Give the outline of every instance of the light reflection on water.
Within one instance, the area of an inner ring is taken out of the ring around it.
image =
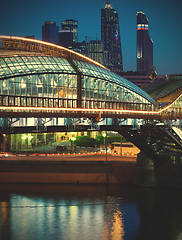
[[[0,239],[5,240],[11,239],[14,240],[48,240],[52,239],[69,240],[123,240],[127,239],[136,240],[151,239],[180,240],[182,235],[182,206],[179,210],[179,204],[173,205],[173,201],[178,197],[175,203],[182,200],[179,197],[179,191],[173,191],[171,196],[171,192],[166,190],[161,195],[161,191],[141,189],[123,188],[114,186],[110,187],[102,186],[40,185],[0,185],[1,196],[0,199],[0,229],[1,234]],[[161,210],[160,211],[160,207],[165,207]],[[177,218],[175,215],[178,210]]]
[[[42,199],[42,205],[38,200],[38,205],[35,198],[34,202],[28,197],[22,197],[14,195],[11,200],[10,218],[11,229],[11,233],[14,239],[19,239],[24,237],[25,235],[27,240],[32,239],[32,229],[36,235],[37,239],[51,239],[51,235],[55,237],[52,239],[68,239],[72,240],[79,239],[122,239],[124,232],[122,214],[121,210],[114,207],[112,202],[105,202],[97,201],[93,202],[88,200],[79,202],[76,200],[72,201],[66,200],[62,203],[52,201],[51,203]],[[17,227],[21,229],[17,233]]]

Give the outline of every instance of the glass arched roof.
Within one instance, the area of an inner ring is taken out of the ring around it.
[[[110,82],[115,83],[121,86],[125,87],[130,90],[138,94],[147,99],[152,103],[155,105],[157,105],[157,104],[153,98],[137,86],[131,82],[124,78],[112,72],[107,69],[104,69],[96,65],[90,63],[74,60],[74,62],[78,68],[80,72],[84,75],[93,77],[97,77],[101,79],[106,80]]]
[[[126,88],[138,94],[153,104],[157,106],[156,101],[149,95],[141,89],[134,84],[120,76],[112,72],[105,67],[89,58],[68,49],[52,44],[44,42],[31,39],[4,36],[0,36],[0,79],[10,78],[14,76],[27,75],[32,74],[55,73],[61,73],[74,74],[81,73],[82,75],[102,79]]]
[[[5,56],[0,58],[0,78],[6,77],[11,77],[21,75],[35,74],[35,73],[39,74],[44,73],[50,73],[48,72],[55,73],[68,73],[72,74],[75,73],[76,75],[76,72],[69,63],[67,59],[49,56],[15,56],[9,57]]]

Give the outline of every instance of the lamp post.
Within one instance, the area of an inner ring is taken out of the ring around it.
[[[107,132],[105,132],[104,134],[103,132],[104,141],[106,152],[106,162],[107,160]]]
[[[73,154],[75,149],[74,142],[76,139],[76,137],[72,137],[71,140],[73,141],[72,148]]]
[[[121,138],[121,145],[120,154],[122,157],[122,135]]]

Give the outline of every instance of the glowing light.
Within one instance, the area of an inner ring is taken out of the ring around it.
[[[151,115],[156,114],[160,114],[166,110],[171,107],[171,105],[175,102],[181,97],[182,97],[182,93],[174,102],[164,108],[161,109],[157,111],[156,109],[156,111],[138,110],[132,110],[114,109],[97,109],[79,108],[67,108],[49,107],[28,107],[4,106],[0,106],[0,110],[20,111],[24,110],[25,112],[34,111],[39,110],[37,111],[43,112],[47,111],[54,112],[59,112],[61,113],[62,111],[73,112],[77,111],[78,112],[84,112],[101,114],[105,113],[124,114],[147,114]]]
[[[106,137],[106,133],[104,133],[102,134],[104,138]]]
[[[159,112],[157,111],[149,111],[131,110],[127,110],[119,109],[121,110],[115,109],[96,109],[78,108],[67,108],[49,107],[14,107],[4,106],[0,106],[0,110],[23,110],[27,111],[34,110],[32,111],[39,110],[43,112],[46,111],[57,111],[62,112],[60,111],[76,112],[74,111],[83,112],[87,112],[102,113],[106,112],[111,113],[134,113],[151,114],[155,114]]]
[[[23,139],[27,139],[29,137],[27,135],[23,135],[22,138]]]
[[[137,26],[137,30],[148,30],[148,24],[138,24]]]
[[[33,139],[33,136],[25,135],[24,136],[23,134],[22,139],[29,139],[29,140]]]
[[[148,28],[137,28],[137,30],[148,30]]]
[[[159,113],[160,113],[166,110],[172,106],[181,96],[182,98],[182,94],[179,96],[178,96],[176,100],[167,106],[160,110],[159,109]]]
[[[72,137],[71,140],[74,141],[76,140],[76,137]]]

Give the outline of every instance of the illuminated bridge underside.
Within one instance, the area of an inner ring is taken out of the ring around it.
[[[59,46],[52,44],[30,39],[13,37],[0,36],[0,112],[2,117],[88,117],[97,118],[101,117],[110,118],[132,118],[155,119],[180,119],[182,116],[182,97],[180,96],[172,103],[168,104],[165,108],[160,109],[158,104],[152,97],[132,83],[120,76],[111,72],[103,66],[84,56]]]

